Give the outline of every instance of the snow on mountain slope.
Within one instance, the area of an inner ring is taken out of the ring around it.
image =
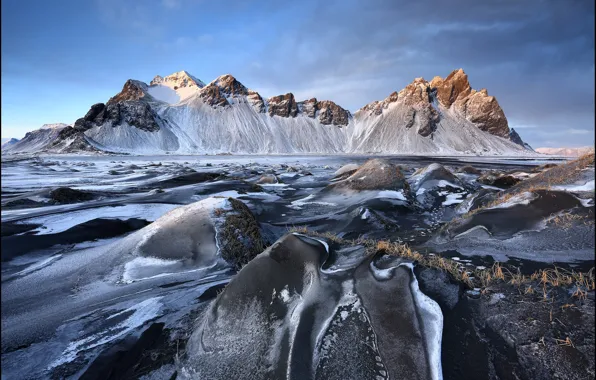
[[[197,93],[197,92],[206,85],[202,81],[183,70],[167,76],[165,77],[157,76],[151,81],[148,89],[148,93],[158,100],[171,104],[175,104]]]
[[[113,152],[132,152],[142,154],[153,154],[167,152],[183,154],[188,153],[298,153],[304,152],[315,153],[337,153],[345,151],[347,142],[345,134],[339,127],[319,124],[316,120],[300,115],[295,118],[286,118],[260,113],[245,99],[237,99],[235,105],[224,108],[214,108],[204,103],[202,99],[196,96],[177,106],[157,107],[157,113],[165,121],[157,132],[147,132],[124,124],[116,127],[101,126],[90,129],[84,133]]]
[[[227,73],[206,84],[184,71],[164,77],[156,76],[149,85],[135,80],[128,80],[121,91],[107,102],[93,105],[87,114],[57,136],[36,131],[22,140],[10,153],[39,151],[62,152],[95,150],[139,154],[207,154],[222,153],[245,154],[341,153],[511,155],[536,154],[526,147],[518,134],[509,129],[505,116],[497,101],[484,90],[472,90],[462,69],[453,72],[444,79],[436,76],[430,83],[419,77],[402,90],[394,93],[384,100],[370,103],[352,115],[332,101],[311,99],[298,102],[291,93],[264,99],[256,92],[247,88]],[[48,131],[60,130],[51,127]]]
[[[20,140],[9,146],[3,147],[2,150],[2,154],[11,153],[29,153],[38,152],[44,150],[51,142],[56,140],[61,130],[68,126],[62,123],[58,123],[56,124],[46,124],[39,129],[29,132]]]
[[[2,148],[3,150],[5,146],[7,147],[12,145],[18,142],[19,140],[15,138],[2,138],[1,141]]]
[[[392,104],[380,115],[368,115],[362,112],[357,112],[354,117],[354,134],[351,139],[350,152],[359,153],[393,153],[397,152],[405,154],[439,154],[443,155],[460,154],[484,154],[491,155],[523,154],[529,152],[521,146],[501,137],[495,136],[487,132],[483,132],[456,112],[438,105],[439,112],[441,116],[433,133],[427,137],[422,136],[415,127],[405,128],[409,121],[408,107],[401,104]]]
[[[50,124],[43,124],[40,129],[55,129],[60,130],[68,126],[68,124],[62,123],[54,123]]]

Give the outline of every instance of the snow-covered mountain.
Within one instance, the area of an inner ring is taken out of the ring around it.
[[[13,145],[19,141],[19,139],[13,138],[2,138],[1,141],[2,150],[5,146],[6,147]]]
[[[2,154],[19,153],[33,153],[47,150],[50,144],[58,139],[61,131],[69,125],[61,123],[54,124],[45,124],[39,129],[26,133],[23,138],[9,145],[2,145]]]
[[[543,154],[553,155],[560,156],[577,157],[594,151],[594,146],[589,147],[567,148],[537,148],[536,151]]]
[[[311,99],[298,102],[291,93],[265,99],[257,92],[247,88],[231,75],[223,75],[207,84],[183,70],[165,77],[157,76],[148,84],[135,80],[128,80],[121,91],[105,103],[94,104],[84,117],[77,120],[74,125],[51,128],[52,134],[43,132],[46,128],[31,132],[10,149],[9,153],[43,151],[56,153],[93,150],[140,154],[199,154],[230,153],[239,154],[348,153],[391,154],[445,154],[525,155],[534,153],[508,125],[507,120],[497,101],[484,90],[477,91],[472,89],[464,72],[460,68],[445,78],[436,77],[429,82],[419,77],[401,91],[393,93],[383,100],[370,103],[352,114],[330,100]]]

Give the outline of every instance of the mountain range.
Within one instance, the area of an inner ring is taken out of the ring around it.
[[[566,148],[539,148],[535,149],[536,152],[544,154],[560,156],[577,157],[587,154],[594,151],[594,146],[586,146],[588,147]]]
[[[45,152],[49,153],[106,152],[141,154],[316,154],[356,153],[361,154],[519,155],[534,154],[530,146],[524,143],[515,130],[509,128],[507,119],[497,100],[484,89],[478,91],[472,88],[464,71],[459,68],[443,78],[437,76],[430,81],[418,77],[402,90],[391,93],[386,99],[372,102],[352,113],[330,100],[309,99],[299,101],[290,93],[264,98],[257,92],[246,87],[230,74],[223,75],[206,84],[184,70],[164,77],[156,76],[149,84],[136,80],[127,80],[121,91],[106,102],[92,105],[86,115],[72,125],[52,124],[26,134],[23,139],[3,146],[2,154]]]

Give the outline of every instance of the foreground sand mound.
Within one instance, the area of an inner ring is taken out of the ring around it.
[[[127,237],[122,243],[132,254],[143,257],[171,260],[182,260],[197,266],[210,266],[215,264],[221,259],[239,269],[264,249],[258,224],[247,206],[237,199],[212,197],[170,211],[148,226]]]
[[[417,191],[423,188],[426,189],[432,189],[438,187],[443,187],[450,186],[455,188],[464,186],[460,179],[442,165],[437,163],[433,163],[422,169],[420,169],[411,176],[408,181],[411,186],[413,191]]]
[[[442,328],[442,314],[437,304],[421,293],[410,266],[396,258],[374,260],[358,247],[336,252],[325,242],[301,235],[289,234],[280,239],[241,270],[199,319],[186,347],[186,360],[182,362],[181,378],[237,379],[362,379],[413,378],[436,379],[441,377],[440,344]]]
[[[387,160],[381,159],[371,159],[366,162],[349,176],[331,184],[326,188],[331,189],[344,189],[360,191],[365,190],[397,190],[408,189],[408,185],[406,181],[401,168]],[[340,172],[340,176],[344,173],[349,172],[353,167],[346,168],[344,165],[344,172]]]

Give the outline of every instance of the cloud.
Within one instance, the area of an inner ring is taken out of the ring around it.
[[[574,128],[566,130],[569,133],[579,135],[584,135],[593,133],[593,131],[580,129],[573,129]]]
[[[464,68],[473,88],[487,88],[489,93],[497,98],[514,128],[524,129],[522,138],[532,143],[542,142],[540,131],[574,130],[591,131],[594,125],[594,3],[586,1],[525,0],[485,1],[468,0],[411,2],[390,0],[372,0],[365,2],[332,0],[317,3],[309,9],[309,18],[300,18],[286,25],[262,48],[258,58],[262,65],[248,67],[250,79],[268,87],[313,96],[330,98],[346,108],[353,110],[402,88],[416,77],[447,76],[453,69]],[[579,133],[565,132],[571,136]]]
[[[162,0],[162,4],[165,8],[172,9],[179,9],[181,4],[179,0]]]

